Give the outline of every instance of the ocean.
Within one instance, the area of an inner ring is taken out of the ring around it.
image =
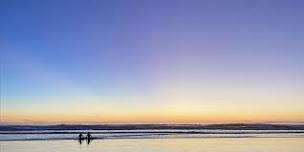
[[[81,151],[84,149],[87,151],[107,151],[111,152],[122,151],[166,151],[170,152],[183,151],[214,151],[218,152],[243,151],[253,152],[262,151],[273,152],[271,151],[281,152],[279,151],[298,152],[304,152],[304,129],[303,125],[279,124],[192,124],[119,124],[77,125],[0,125],[0,148],[1,152],[18,152],[51,151],[61,152],[74,151]],[[85,136],[87,132],[91,133],[93,137],[91,141],[85,140],[78,140],[78,136],[81,132]]]

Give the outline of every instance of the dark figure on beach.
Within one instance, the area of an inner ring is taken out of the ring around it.
[[[83,139],[83,134],[81,132],[79,135],[79,140]]]
[[[90,132],[88,132],[87,134],[87,138],[89,141],[92,137]]]
[[[87,144],[90,144],[90,142],[92,138],[91,133],[89,131],[87,134]]]
[[[81,145],[82,143],[82,141],[84,138],[82,133],[80,133],[78,137],[78,140]]]

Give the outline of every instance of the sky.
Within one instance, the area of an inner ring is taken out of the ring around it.
[[[304,122],[304,1],[300,0],[29,0],[25,1],[15,0],[1,0],[0,6],[1,100],[0,123],[205,123],[262,122],[282,123],[289,122]]]

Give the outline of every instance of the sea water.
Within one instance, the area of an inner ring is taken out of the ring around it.
[[[13,126],[6,125],[0,126],[0,152],[73,152],[77,151],[100,152],[304,152],[304,125],[258,125],[254,124],[248,125],[239,124],[235,125],[222,125],[210,126],[193,124],[191,125],[101,125],[68,125],[34,126],[19,125]],[[85,140],[78,140],[78,136],[81,132],[85,137],[87,132],[91,133],[93,137],[91,141]]]
[[[145,129],[143,130],[53,130],[15,131],[0,131],[0,141],[11,141],[22,140],[20,141],[29,140],[69,140],[67,139],[73,140],[77,139],[80,133],[84,133],[90,132],[93,136],[94,139],[129,139],[140,138],[138,139],[147,138],[267,138],[290,138],[294,137],[299,138],[304,138],[304,130],[222,130],[190,129],[152,129]]]

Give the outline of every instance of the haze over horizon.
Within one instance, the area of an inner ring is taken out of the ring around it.
[[[0,123],[149,123],[222,123],[245,122],[254,123],[258,122],[287,123],[304,122],[304,1],[298,0],[180,0],[132,0],[128,1],[114,0],[65,0],[39,1],[31,0],[25,1],[11,0],[0,2],[0,47],[1,81]]]

